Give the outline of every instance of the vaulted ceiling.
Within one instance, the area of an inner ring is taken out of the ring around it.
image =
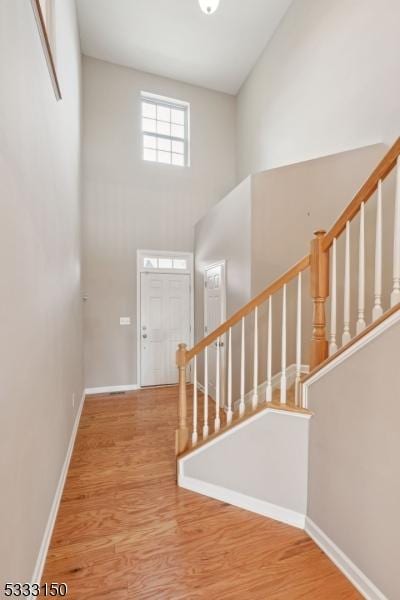
[[[220,6],[214,14],[207,16],[200,9],[198,0],[77,0],[82,52],[88,56],[231,94],[236,94],[293,0],[220,0]]]

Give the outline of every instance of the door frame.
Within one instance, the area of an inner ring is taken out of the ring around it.
[[[203,332],[204,336],[212,332],[206,330],[207,299],[206,284],[206,271],[213,268],[221,266],[223,269],[223,274],[221,280],[223,284],[222,297],[222,323],[226,321],[227,307],[226,280],[226,261],[225,259],[203,266],[203,290],[204,294],[203,301],[204,306],[203,311]]]
[[[189,275],[189,301],[190,305],[189,310],[189,329],[190,333],[189,340],[190,345],[193,346],[194,340],[194,257],[192,252],[137,249],[136,255],[136,275],[137,297],[136,324],[137,381],[138,388],[142,388],[141,381],[141,341],[140,337],[141,327],[141,273],[151,273],[180,275]],[[188,262],[188,268],[184,270],[170,269],[151,269],[143,267],[143,258],[146,257],[167,257],[186,258]]]
[[[222,308],[221,312],[222,316],[222,324],[227,320],[227,312],[226,267],[227,263],[226,259],[222,259],[211,264],[208,264],[203,267],[203,335],[206,336],[210,333],[206,324],[207,308],[207,301],[206,272],[210,269],[217,267],[222,267],[222,272],[221,281],[223,285],[222,290]],[[223,345],[221,356],[221,407],[225,407],[226,403],[226,362],[227,352],[226,337],[225,333],[222,337]]]

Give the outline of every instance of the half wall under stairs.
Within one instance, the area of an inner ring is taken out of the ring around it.
[[[178,481],[180,486],[231,504],[278,520],[297,527],[304,528],[307,504],[309,414],[285,411],[270,408],[252,416],[179,460]]]

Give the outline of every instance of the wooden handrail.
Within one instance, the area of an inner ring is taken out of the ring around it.
[[[176,434],[176,455],[180,455],[189,448],[189,431],[187,419],[187,366],[194,357],[205,350],[204,371],[204,411],[203,444],[208,438],[208,369],[207,348],[225,334],[229,333],[228,372],[228,402],[227,425],[232,423],[232,327],[242,322],[240,362],[240,402],[238,408],[240,420],[245,414],[246,381],[245,362],[246,350],[245,317],[255,312],[254,324],[253,377],[251,401],[252,415],[257,408],[259,395],[258,366],[258,307],[269,300],[268,308],[267,375],[264,408],[272,400],[272,296],[283,288],[282,303],[280,405],[285,406],[287,402],[286,390],[287,380],[286,374],[287,318],[286,285],[297,277],[296,376],[296,387],[301,381],[302,322],[301,301],[301,272],[310,268],[310,292],[313,309],[310,354],[310,367],[312,373],[342,352],[363,335],[370,331],[390,314],[400,309],[400,139],[399,137],[327,234],[317,230],[311,243],[310,254],[304,257],[216,329],[188,350],[184,344],[180,344],[177,353],[177,365],[179,369],[179,424]],[[381,216],[382,182],[397,165],[397,182],[395,203],[393,275],[393,290],[391,296],[392,309],[382,317],[382,270],[382,221]],[[373,322],[367,328],[365,320],[365,270],[364,205],[378,188],[375,267],[375,277]],[[351,340],[350,323],[350,221],[361,211],[360,226],[357,336]],[[341,349],[337,352],[336,337],[336,301],[337,295],[336,274],[336,239],[346,228],[346,239],[344,305],[344,326]],[[330,249],[332,245],[332,289],[330,347],[333,356],[328,358],[327,322],[325,314],[325,303],[330,294]],[[197,391],[193,395],[193,425],[192,442],[195,446],[198,442],[197,425]],[[216,397],[216,415],[213,435],[217,435],[220,429],[219,406],[220,397],[218,391]],[[197,390],[197,363],[195,358],[193,381],[194,389]],[[218,350],[216,354],[216,373],[219,373],[220,359]],[[216,390],[219,390],[219,378],[216,377]]]
[[[264,303],[267,299],[278,291],[286,284],[296,277],[298,273],[303,271],[310,266],[310,257],[308,254],[255,297],[220,326],[199,342],[192,348],[186,352],[186,364],[188,364],[193,357],[202,351],[221,336],[228,332],[229,328],[240,322],[242,318],[247,316],[257,307]]]
[[[331,247],[333,240],[339,236],[344,230],[347,222],[352,220],[356,216],[360,209],[362,202],[366,203],[376,190],[378,185],[379,181],[385,179],[395,166],[397,160],[400,155],[400,137],[399,137],[367,180],[354,197],[353,199],[340,216],[333,226],[325,236],[322,247],[323,251],[327,250]]]

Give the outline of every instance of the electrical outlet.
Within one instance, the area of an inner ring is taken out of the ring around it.
[[[131,318],[129,317],[120,317],[120,325],[131,325]]]
[[[72,406],[74,409],[75,405],[75,391],[72,395]]]

